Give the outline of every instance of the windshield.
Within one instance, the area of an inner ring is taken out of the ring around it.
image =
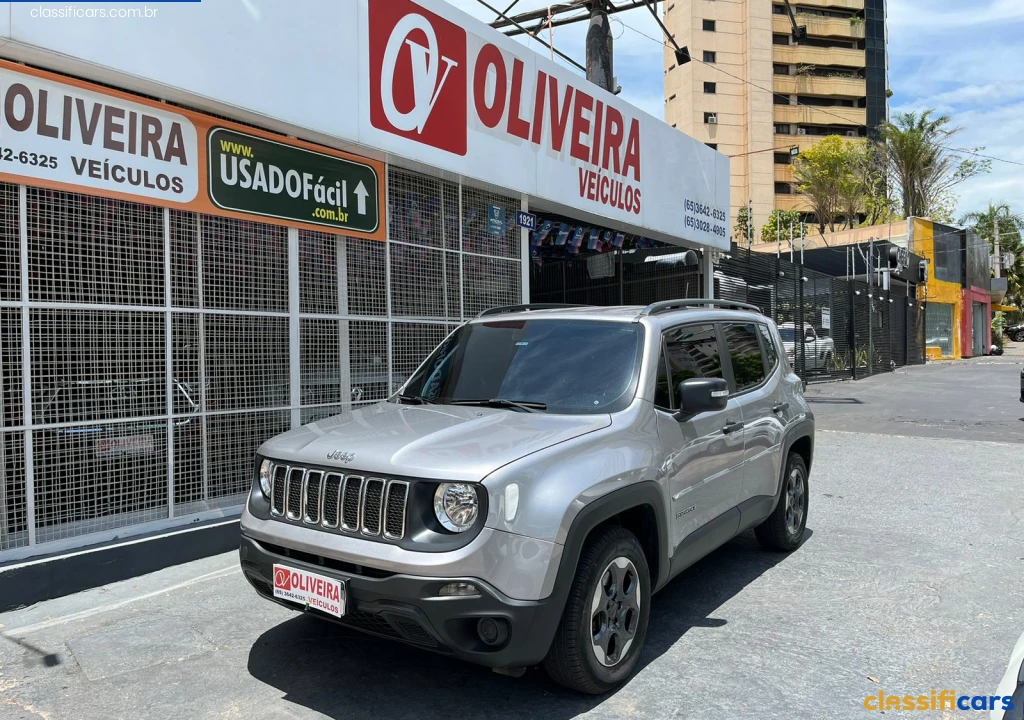
[[[519,320],[478,323],[463,326],[441,344],[410,380],[403,392],[403,396],[420,397],[429,402],[442,404],[499,399],[517,402],[544,403],[546,412],[571,414],[616,412],[628,405],[635,391],[642,349],[643,327],[633,323],[551,320]]]
[[[795,342],[795,330],[792,328],[780,328],[779,332],[783,342]]]

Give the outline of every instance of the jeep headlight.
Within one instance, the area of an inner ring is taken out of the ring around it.
[[[267,459],[263,459],[259,468],[259,485],[261,491],[267,500],[271,499],[272,492],[271,471],[271,462]]]
[[[434,495],[434,509],[436,517],[443,527],[452,532],[460,533],[470,529],[476,520],[479,512],[479,499],[473,486],[467,483],[441,483],[437,488]]]

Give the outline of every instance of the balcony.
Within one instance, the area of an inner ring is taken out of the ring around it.
[[[864,21],[853,22],[845,18],[834,18],[798,13],[796,17],[798,25],[806,26],[810,37],[831,37],[855,40],[864,39],[866,35]],[[792,33],[792,26],[787,15],[773,15],[773,33],[788,34]]]
[[[810,212],[811,208],[806,198],[799,194],[775,194],[775,205],[776,209],[788,211],[795,210],[802,212]]]
[[[801,151],[805,151],[813,147],[825,139],[825,136],[774,134],[774,148],[780,148],[777,152],[783,152],[787,151],[792,147],[799,147]],[[844,140],[857,141],[862,141],[866,138],[852,138],[841,135]]]
[[[774,178],[775,182],[779,182],[792,183],[794,180],[793,166],[786,164],[776,164],[774,167]]]
[[[866,97],[866,81],[862,78],[820,77],[804,75],[775,75],[773,83],[773,90],[777,93],[789,95],[795,94],[800,95],[842,96],[857,98]]]
[[[865,9],[865,4],[864,0],[800,0],[800,4],[809,7],[832,8],[860,11]]]
[[[823,48],[795,45],[773,45],[773,62],[806,65],[837,66],[857,68],[864,68],[866,63],[864,50],[840,48]]]
[[[774,122],[779,123],[789,123],[819,125],[853,125],[858,126],[866,124],[866,109],[836,106],[826,107],[786,105],[774,105]]]

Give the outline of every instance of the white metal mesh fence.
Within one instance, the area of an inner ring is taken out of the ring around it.
[[[237,511],[252,481],[255,451],[264,440],[290,428],[387,398],[456,324],[489,306],[523,302],[519,232],[513,221],[520,199],[408,171],[388,168],[389,243],[158,208],[142,204],[0,183],[0,395],[4,404],[0,432],[0,560],[95,542],[127,528],[154,528]]]

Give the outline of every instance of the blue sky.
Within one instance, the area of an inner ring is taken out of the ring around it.
[[[1024,163],[1024,0],[889,0],[889,50],[891,99],[890,112],[931,108],[950,117],[963,131],[952,144],[965,148],[985,146],[983,153]],[[647,10],[639,9],[620,14],[614,24],[616,73],[625,99],[658,117],[663,117],[663,67],[661,44],[645,36],[660,38],[660,30]],[[968,181],[956,189],[960,198],[956,217],[972,209],[982,209],[991,201],[1005,201],[1024,213],[1024,166],[993,161],[991,174]],[[555,29],[555,46],[582,62],[584,55],[585,24]],[[495,17],[475,0],[449,0],[452,4],[489,23]],[[547,0],[521,0],[516,10],[547,7]],[[529,42],[538,52],[548,52],[539,43]],[[489,4],[507,6],[507,2],[488,0]]]

